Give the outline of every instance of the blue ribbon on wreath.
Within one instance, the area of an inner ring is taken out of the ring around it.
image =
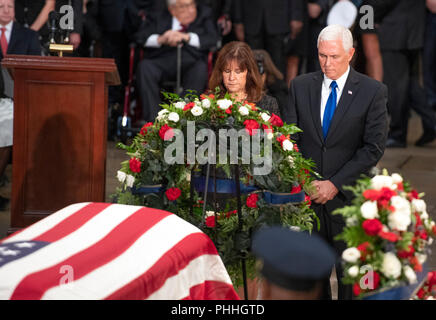
[[[143,194],[158,193],[164,190],[164,187],[160,184],[158,185],[151,185],[141,186],[140,188],[132,187],[131,190],[132,194]]]
[[[264,199],[267,203],[271,204],[276,205],[291,203],[300,203],[304,201],[305,199],[305,192],[303,191],[296,193],[291,194],[289,193],[277,193],[269,191],[264,191],[263,193]]]

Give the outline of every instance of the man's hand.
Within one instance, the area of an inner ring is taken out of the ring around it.
[[[71,46],[72,44],[75,51],[79,46],[81,42],[81,37],[79,33],[74,32],[69,35],[70,41]]]
[[[172,30],[167,30],[164,34],[158,37],[158,43],[162,45],[168,45],[174,47],[176,46],[183,41],[184,41],[188,42],[190,38],[189,34],[178,31]]]
[[[320,204],[324,204],[328,201],[333,199],[337,194],[338,190],[333,183],[328,180],[321,181],[316,179],[313,183],[316,189],[316,193],[311,195],[311,200],[312,200],[316,203]]]

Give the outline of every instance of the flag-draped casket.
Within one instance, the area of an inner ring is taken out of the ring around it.
[[[238,299],[228,274],[211,239],[197,228],[175,215],[165,211],[143,207],[104,203],[77,203],[56,212],[42,220],[0,242],[0,299]]]

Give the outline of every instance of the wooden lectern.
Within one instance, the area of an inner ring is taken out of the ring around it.
[[[23,228],[70,204],[80,202],[105,202],[106,143],[107,139],[107,103],[108,85],[116,85],[120,83],[118,72],[113,59],[42,57],[38,56],[8,55],[2,60],[2,65],[8,69],[14,79],[14,120],[12,184],[11,219],[10,233]]]

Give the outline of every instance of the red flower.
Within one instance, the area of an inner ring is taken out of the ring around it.
[[[370,243],[369,242],[365,242],[357,246],[357,249],[360,251],[361,255],[360,259],[363,261],[365,261],[366,257],[367,256],[369,252],[368,248],[370,245]]]
[[[233,215],[237,214],[237,210],[232,210],[234,211],[230,211],[226,213],[226,218],[228,218],[232,216]]]
[[[397,193],[389,188],[385,187],[384,187],[380,190],[379,197],[378,201],[390,201],[393,196],[397,195]]]
[[[401,191],[404,191],[404,187],[403,182],[401,182],[397,184],[397,189]]]
[[[253,208],[257,208],[258,194],[256,193],[248,196],[246,202],[247,207]]]
[[[215,221],[215,217],[213,214],[212,216],[208,216],[205,221],[206,226],[210,228],[214,228],[216,225]]]
[[[135,158],[131,158],[129,161],[129,166],[131,171],[137,173],[141,172],[141,163],[139,159]]]
[[[291,192],[291,194],[298,193],[302,191],[301,185],[297,185],[299,186],[293,186]]]
[[[415,251],[413,246],[411,244],[408,248],[408,250],[398,250],[397,253],[398,257],[402,259],[408,258],[413,256]]]
[[[423,299],[426,293],[424,289],[422,288],[421,287],[417,293],[417,295],[419,299]]]
[[[299,149],[296,143],[294,143],[294,150],[297,152],[299,152]]]
[[[177,200],[180,196],[181,194],[181,190],[178,188],[174,187],[169,189],[168,188],[165,193],[168,199],[168,200],[173,201]]]
[[[307,203],[310,207],[311,203],[311,199],[310,196],[306,194],[305,197],[304,202]]]
[[[147,132],[147,128],[153,126],[153,123],[151,122],[146,123],[141,129],[140,132],[141,136],[142,134],[144,137]]]
[[[363,230],[364,228],[365,233],[371,236],[375,236],[381,231],[383,226],[381,222],[377,219],[367,219],[369,220],[365,220],[362,224]]]
[[[365,199],[373,201],[377,201],[379,197],[379,191],[377,190],[372,189],[368,189],[363,192],[363,195]]]
[[[195,105],[195,103],[193,102],[189,102],[191,103],[188,103],[184,106],[183,111],[186,111],[192,109]]]
[[[435,236],[436,234],[436,225],[432,227],[432,231]]]
[[[232,109],[233,105],[232,105],[224,111],[226,112],[224,113],[231,114],[232,114]]]
[[[415,212],[414,214],[416,219],[416,225],[415,225],[416,227],[421,226],[422,226],[422,221],[420,217],[419,213]]]
[[[281,118],[273,113],[272,114],[269,120],[269,122],[274,126],[281,127],[283,126],[283,122]]]
[[[377,272],[373,271],[373,290],[375,290],[379,287],[380,281],[380,276]]]
[[[173,129],[166,124],[164,126],[163,125],[159,131],[159,135],[162,140],[166,141],[170,140],[174,137],[174,133]]]
[[[254,120],[250,119],[246,119],[248,120],[245,120],[243,124],[244,124],[246,130],[251,137],[253,134],[253,130],[261,128],[258,122]]]
[[[412,191],[408,193],[409,199],[410,201],[414,199],[419,199],[419,195],[417,191],[414,188]]]
[[[409,257],[409,261],[413,267],[414,271],[418,272],[422,272],[422,266],[419,262],[416,256],[411,256],[413,257]]]
[[[380,231],[378,234],[378,236],[382,238],[391,242],[396,242],[401,238],[398,235],[392,232],[386,232]]]
[[[353,286],[353,292],[355,296],[358,296],[361,292],[360,284],[357,281]]]

